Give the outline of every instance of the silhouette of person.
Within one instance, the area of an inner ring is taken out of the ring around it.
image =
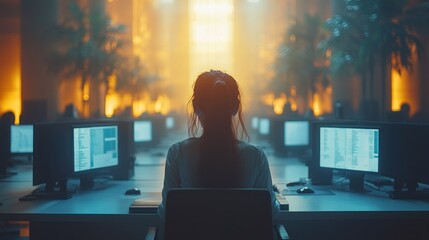
[[[388,121],[393,122],[408,122],[411,120],[410,113],[410,105],[407,103],[402,103],[399,111],[392,111],[388,112],[387,117]]]
[[[406,122],[410,120],[410,111],[411,109],[409,104],[407,103],[402,103],[400,108],[400,112],[401,114],[402,120]]]
[[[79,116],[78,111],[76,107],[73,103],[71,103],[66,106],[64,111],[61,117],[61,120],[74,120],[79,119]]]
[[[167,192],[173,188],[265,188],[271,192],[273,215],[278,211],[278,205],[273,191],[271,175],[266,155],[260,148],[238,139],[238,128],[241,128],[241,139],[248,136],[244,125],[239,88],[233,77],[221,71],[213,70],[200,74],[193,85],[193,95],[188,103],[188,107],[192,110],[190,116],[188,127],[189,138],[173,144],[168,151],[165,167],[165,175],[162,193],[162,202],[159,208],[159,214],[163,220],[165,203]]]
[[[292,106],[290,102],[287,102],[283,107],[283,112],[282,114],[286,117],[291,118],[299,116],[297,112],[292,110]]]
[[[5,113],[0,117],[0,172],[0,176],[7,176],[7,166],[9,162],[11,156],[10,147],[11,129],[10,131],[11,125],[13,125],[15,121],[15,115],[13,112],[9,111]]]

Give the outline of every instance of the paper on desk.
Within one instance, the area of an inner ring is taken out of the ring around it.
[[[161,201],[162,200],[160,195],[158,196],[150,196],[139,198],[133,201],[129,208],[129,213],[156,213],[159,205],[160,205]]]

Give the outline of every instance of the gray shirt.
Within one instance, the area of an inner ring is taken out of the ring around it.
[[[198,160],[198,138],[190,138],[174,144],[169,148],[166,161],[164,183],[162,193],[162,202],[159,208],[159,213],[163,219],[167,193],[170,189],[177,188],[193,188],[197,187],[195,172],[196,164]],[[273,217],[278,212],[279,206],[277,202],[273,191],[271,175],[267,158],[263,150],[256,146],[240,141],[238,147],[238,151],[240,158],[244,160],[242,166],[243,176],[241,188],[264,188],[270,191],[272,202]]]

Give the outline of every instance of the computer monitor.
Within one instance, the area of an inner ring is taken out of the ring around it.
[[[308,147],[310,144],[310,122],[306,120],[286,120],[284,123],[284,146],[287,147]]]
[[[114,121],[119,124],[118,127],[118,138],[121,140],[118,142],[119,160],[118,158],[119,163],[119,167],[114,167],[111,172],[113,179],[118,180],[128,180],[134,176],[134,172],[135,165],[134,167],[136,156],[134,140],[134,120],[128,119],[130,120],[124,120]]]
[[[33,172],[33,186],[42,185],[38,189],[37,196],[41,198],[49,198],[66,199],[71,197],[71,193],[67,187],[67,181],[72,175],[73,164],[71,157],[73,153],[71,147],[72,145],[71,122],[43,122],[43,123],[34,123]]]
[[[259,121],[259,125],[258,127],[260,136],[261,135],[269,135],[270,133],[270,120],[267,118],[260,118]]]
[[[117,166],[119,165],[118,136],[118,125],[104,125],[92,124],[94,125],[84,126],[78,125],[73,127],[73,171],[74,175],[86,176],[83,179],[81,176],[81,188],[91,188],[93,185],[93,172]],[[82,182],[83,180],[89,182]]]
[[[413,198],[417,196],[413,195],[419,191],[419,183],[429,184],[429,162],[427,158],[429,155],[429,150],[427,142],[427,139],[429,135],[429,124],[395,122],[383,123],[383,132],[385,136],[383,138],[383,148],[385,151],[383,154],[385,161],[380,161],[379,171],[381,175],[394,179],[394,193],[390,197],[397,198],[405,197],[408,198]]]
[[[68,184],[69,180],[76,178],[80,178],[80,189],[90,189],[94,184],[94,177],[99,175],[106,174],[113,175],[112,173],[125,158],[123,157],[128,157],[128,148],[123,145],[119,136],[126,136],[120,128],[121,124],[114,121],[71,121],[69,122],[57,122],[35,123],[34,128],[33,171],[33,186],[45,184],[39,188],[43,190],[38,191],[37,196],[41,198],[54,198],[65,199],[70,197],[75,190],[76,184]]]
[[[33,125],[11,125],[11,127],[10,150],[12,155],[17,154],[32,154],[33,152]]]
[[[175,121],[174,117],[168,116],[165,121],[166,121],[166,129],[173,129],[175,126]]]
[[[350,185],[350,190],[355,191],[363,191],[364,174],[371,173],[379,173],[380,149],[380,133],[381,127],[374,125],[367,125],[357,124],[353,125],[331,124],[319,124],[316,128],[317,133],[315,139],[314,157],[319,161],[319,167],[331,169],[345,170],[349,173]]]
[[[134,123],[134,142],[137,143],[144,143],[151,142],[152,140],[152,122],[149,120],[135,120]]]
[[[258,129],[259,125],[259,118],[257,117],[252,117],[251,120],[251,128],[254,129]]]

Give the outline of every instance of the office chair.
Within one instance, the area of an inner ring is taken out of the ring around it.
[[[172,189],[167,194],[165,214],[164,236],[164,240],[179,239],[266,239],[277,239],[273,230],[271,201],[270,194],[267,190],[263,189]],[[152,233],[157,230],[151,228]]]

